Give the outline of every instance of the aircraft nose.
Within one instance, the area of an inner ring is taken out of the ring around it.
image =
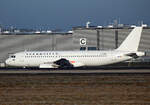
[[[4,62],[8,65],[9,65],[11,61],[9,60],[11,59],[8,59]]]

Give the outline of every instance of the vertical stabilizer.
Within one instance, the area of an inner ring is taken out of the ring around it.
[[[117,47],[117,50],[122,51],[137,51],[139,46],[140,40],[141,39],[142,27],[135,27],[132,31],[122,43],[119,47],[118,49]]]

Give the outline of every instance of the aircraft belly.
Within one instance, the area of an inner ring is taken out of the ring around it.
[[[24,66],[29,67],[38,67],[43,61],[44,63],[44,60],[36,59],[27,59],[29,60],[25,60]]]
[[[87,59],[83,61],[82,62],[87,66],[98,66],[111,64],[120,62],[126,60],[130,59],[128,58],[123,58],[119,59],[110,57],[101,57],[99,58],[95,58]]]
[[[98,58],[95,57],[91,58],[83,59],[82,63],[83,62],[86,66],[98,66],[103,65],[109,62],[107,61],[109,60],[102,58],[100,58],[96,57]]]

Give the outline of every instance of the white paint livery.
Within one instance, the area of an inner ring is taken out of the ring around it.
[[[120,62],[132,59],[132,58],[136,58],[140,56],[144,56],[146,54],[143,52],[137,52],[138,48],[142,31],[142,27],[136,27],[128,36],[118,49],[109,51],[27,51],[16,53],[12,55],[6,60],[6,64],[11,66],[24,67],[30,67],[49,68],[70,67],[74,67],[91,66],[98,66],[111,64]]]

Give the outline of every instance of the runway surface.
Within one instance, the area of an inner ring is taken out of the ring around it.
[[[60,69],[62,70],[54,69],[17,69],[13,68],[9,69],[11,68],[7,69],[5,68],[3,69],[1,68],[0,70],[0,74],[113,74],[118,73],[123,74],[130,73],[128,74],[132,73],[130,74],[135,73],[148,74],[150,73],[150,69],[149,68],[143,69],[133,69],[135,68],[131,69],[133,68],[119,69],[109,69],[111,68],[107,69],[69,69],[71,70],[67,69],[69,70],[62,69],[64,70]]]

